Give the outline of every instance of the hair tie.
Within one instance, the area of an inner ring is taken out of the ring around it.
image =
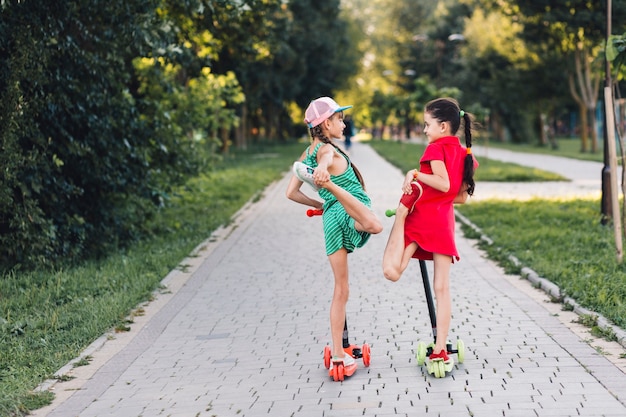
[[[462,110],[461,109],[459,113],[461,118],[463,118],[465,114],[466,113]]]
[[[473,154],[472,153],[471,149],[469,146],[466,150],[466,154],[469,155]]]

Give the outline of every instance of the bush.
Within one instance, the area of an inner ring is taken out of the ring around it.
[[[166,199],[169,191],[210,164],[218,129],[231,129],[237,118],[226,107],[243,99],[234,75],[213,76],[206,66],[209,61],[193,55],[192,47],[177,46],[180,41],[167,16],[157,10],[163,3],[156,0],[114,0],[107,2],[90,2],[89,8],[77,0],[62,0],[54,3],[20,2],[2,2],[0,6],[0,142],[2,146],[0,188],[0,268],[55,266],[89,257],[100,256],[143,235],[145,222]],[[149,77],[136,64],[143,56],[157,64],[151,67]],[[177,59],[198,68],[194,73],[176,63]],[[147,88],[155,79],[161,83],[157,94]]]

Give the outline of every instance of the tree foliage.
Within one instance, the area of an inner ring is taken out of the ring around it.
[[[376,94],[379,103],[381,94],[390,94],[394,97],[408,97],[413,88],[415,79],[426,77],[439,88],[452,87],[460,89],[463,106],[487,109],[489,117],[486,121],[496,139],[547,144],[546,132],[556,128],[557,119],[570,123],[570,115],[579,112],[574,96],[571,92],[568,73],[574,74],[574,80],[580,85],[575,69],[576,47],[587,44],[588,58],[597,60],[606,26],[606,3],[575,0],[563,2],[543,0],[524,1],[510,0],[442,0],[434,1],[346,0],[359,14],[365,28],[372,28],[362,75],[367,78],[360,88],[371,87],[370,96]],[[618,32],[624,29],[624,2],[613,2],[613,26]],[[589,66],[587,73],[597,80],[602,74],[602,68]],[[584,54],[579,53],[580,70],[578,74],[585,73]],[[588,95],[587,102],[593,101],[594,95]],[[373,108],[369,114],[378,113]]]
[[[587,136],[591,135],[591,152],[597,152],[597,129],[595,125],[595,111],[598,100],[600,82],[603,72],[603,58],[601,51],[606,32],[607,8],[606,2],[591,2],[580,0],[557,1],[551,0],[517,1],[487,0],[483,2],[488,10],[498,10],[520,25],[522,29],[518,37],[538,58],[530,73],[533,77],[529,79],[530,97],[536,99],[541,106],[538,112],[551,112],[564,102],[563,85],[567,88],[571,97],[579,105],[581,117],[581,151],[588,151]],[[622,2],[614,2],[612,17],[615,22],[623,22],[626,15],[626,5]],[[559,76],[554,73],[556,67],[566,76]],[[547,73],[548,77],[540,76]]]
[[[94,235],[114,240],[133,231],[124,217],[131,213],[122,209],[126,199],[150,194],[150,183],[146,182],[149,152],[146,136],[126,86],[130,80],[130,60],[147,46],[135,29],[144,25],[151,3],[98,2],[98,11],[70,2],[43,5],[30,2],[16,2],[4,6],[0,23],[3,57],[1,78],[3,142],[18,162],[10,166],[10,176],[1,182],[3,199],[0,208],[0,225],[3,251],[1,261],[7,263],[36,261],[43,262],[58,256],[71,257],[100,245]]]
[[[184,31],[184,23],[162,13],[160,1],[92,1],[87,8],[82,1],[65,0],[53,3],[3,2],[0,23],[0,138],[3,168],[0,178],[0,263],[5,266],[55,265],[59,260],[72,261],[87,255],[96,256],[142,235],[145,220],[163,200],[170,188],[198,171],[210,152],[198,152],[198,147],[210,142],[217,127],[228,127],[237,121],[226,105],[241,102],[241,93],[232,75],[213,76],[207,68],[210,53],[192,47],[178,35]],[[187,9],[200,7],[200,2],[179,2]]]
[[[385,128],[392,123],[410,136],[418,124],[423,104],[434,95],[452,94],[466,107],[480,110],[496,138],[545,143],[546,123],[577,109],[568,86],[590,85],[583,80],[598,80],[597,60],[601,57],[605,4],[581,1],[453,0],[127,0],[60,0],[53,5],[13,0],[0,1],[0,142],[2,146],[0,184],[0,265],[49,265],[101,254],[149,233],[143,222],[167,200],[172,188],[200,170],[210,170],[213,161],[232,150],[260,140],[283,141],[305,133],[301,113],[311,99],[327,94],[356,106],[353,113],[358,125]],[[624,33],[625,2],[612,2],[616,31]],[[590,107],[595,98],[591,87],[583,100]],[[576,82],[568,84],[568,70]]]

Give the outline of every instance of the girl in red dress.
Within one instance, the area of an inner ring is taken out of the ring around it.
[[[406,175],[402,187],[404,193],[396,210],[394,223],[388,239],[383,258],[383,272],[386,278],[395,282],[401,277],[411,258],[434,261],[434,273],[433,284],[436,301],[437,339],[430,360],[441,359],[449,363],[446,346],[451,316],[451,303],[449,287],[449,275],[451,264],[459,258],[455,242],[455,220],[453,204],[465,202],[468,196],[473,194],[475,185],[473,177],[478,164],[471,152],[471,138],[472,116],[460,109],[458,104],[454,99],[440,98],[427,103],[424,113],[424,132],[429,142],[420,161],[419,169],[410,170]],[[466,148],[461,145],[458,137],[454,136],[460,127],[463,118]]]

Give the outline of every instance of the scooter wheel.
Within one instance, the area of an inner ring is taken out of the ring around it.
[[[417,346],[417,350],[416,354],[417,364],[421,366],[424,365],[427,353],[427,348],[425,343],[420,341]]]
[[[460,339],[458,339],[457,342],[457,355],[458,363],[462,363],[464,362],[465,352],[465,347],[464,342]]]
[[[344,381],[345,376],[343,364],[336,367],[337,371],[338,381]]]
[[[343,381],[345,376],[344,371],[343,364],[339,363],[341,364],[333,364],[332,373],[332,377],[335,382],[339,381]]]
[[[371,359],[371,353],[370,346],[367,344],[363,344],[362,349],[362,357],[364,366],[369,367]]]
[[[324,357],[324,366],[328,369],[330,368],[331,358],[331,350],[330,346],[326,345],[324,348],[323,359]]]
[[[440,369],[439,370],[439,376],[435,376],[439,378],[444,378],[446,374],[445,367],[445,365],[443,361],[437,361],[436,368]]]

